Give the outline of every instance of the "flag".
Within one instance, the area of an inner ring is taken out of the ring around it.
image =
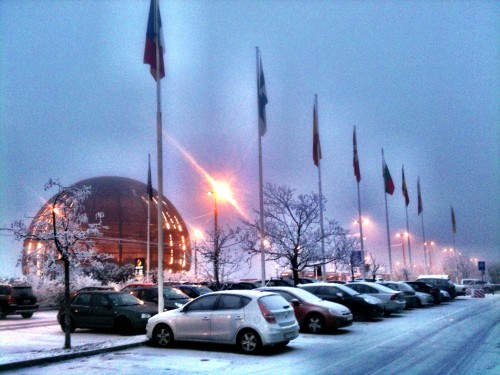
[[[319,162],[322,157],[321,150],[319,133],[318,126],[317,100],[316,98],[313,110],[313,160],[315,165],[318,166]]]
[[[157,79],[157,72],[161,80],[165,75],[165,71],[163,55],[165,50],[160,11],[157,0],[151,0],[147,29],[145,46],[144,57],[144,64],[149,64],[151,74],[156,81]],[[156,56],[156,45],[158,42],[159,58],[159,67],[157,67]],[[157,21],[155,26],[155,6],[157,6]]]
[[[358,155],[357,150],[356,128],[357,127],[354,127],[353,138],[353,160],[354,174],[356,177],[357,182],[359,183],[361,179],[359,163]]]
[[[259,132],[260,136],[264,136],[266,132],[267,128],[266,116],[265,107],[268,102],[264,76],[261,60],[259,56],[259,62],[258,85],[258,93],[259,127]]]
[[[153,191],[151,179],[151,173],[150,158],[148,154],[148,169],[147,188],[147,192],[149,200],[152,201],[153,199]]]
[[[456,221],[454,211],[452,206],[450,206],[451,208],[451,215],[452,229],[453,233],[456,233]]]
[[[419,176],[417,181],[418,199],[418,215],[420,215],[423,211],[423,207],[421,194],[420,185],[420,181]]]
[[[402,172],[402,193],[405,199],[405,203],[407,207],[409,204],[409,197],[406,183],[405,178],[404,171],[404,167],[403,165]]]
[[[394,183],[393,181],[387,165],[386,164],[384,159],[383,161],[383,176],[384,180],[385,192],[388,194],[393,195],[395,188]]]

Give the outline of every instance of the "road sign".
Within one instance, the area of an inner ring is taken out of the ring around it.
[[[481,271],[485,271],[485,261],[478,261],[478,270]]]

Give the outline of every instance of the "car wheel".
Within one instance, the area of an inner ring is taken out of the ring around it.
[[[121,318],[120,318],[116,321],[115,326],[116,330],[122,335],[130,335],[132,332],[132,325],[129,319],[123,317]]]
[[[325,321],[323,317],[321,315],[317,314],[310,314],[306,319],[306,328],[308,332],[313,333],[319,333],[323,331],[325,327]]]
[[[5,310],[2,309],[2,307],[0,307],[0,319],[5,319],[7,315],[7,313],[3,311]]]
[[[252,330],[245,330],[239,334],[237,343],[240,351],[246,354],[253,354],[259,351],[261,344],[260,338],[256,332]]]
[[[75,332],[76,328],[75,321],[72,319],[70,319],[70,333],[71,333]],[[60,325],[63,332],[65,332],[65,316],[63,315],[60,320]]]
[[[154,328],[151,340],[152,340],[155,345],[163,348],[170,347],[173,345],[174,341],[174,336],[170,328],[170,327],[165,324],[159,324]]]
[[[33,315],[33,313],[23,313],[21,314],[24,319],[28,319],[32,317]]]

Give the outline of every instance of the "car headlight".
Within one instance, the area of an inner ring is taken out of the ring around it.
[[[141,319],[147,319],[151,318],[151,314],[147,313],[142,313],[141,315]]]
[[[331,315],[338,316],[336,317],[342,316],[342,313],[334,309],[328,309],[328,310]]]

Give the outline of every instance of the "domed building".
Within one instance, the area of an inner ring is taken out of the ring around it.
[[[112,261],[121,266],[127,264],[134,264],[138,261],[144,264],[144,272],[146,271],[148,223],[148,200],[147,185],[139,181],[128,178],[107,176],[87,179],[74,184],[76,187],[91,186],[91,195],[84,201],[85,210],[90,222],[95,222],[96,213],[100,212],[104,214],[102,225],[108,227],[101,230],[103,236],[91,238],[98,253],[104,253],[112,255]],[[162,207],[164,230],[163,242],[164,264],[164,269],[172,272],[189,271],[191,264],[191,248],[189,236],[186,225],[178,211],[170,201],[164,197]],[[153,200],[150,205],[150,270],[158,268],[158,206],[157,191],[153,190]],[[31,228],[35,227],[37,221],[46,216],[46,212],[51,212],[51,205],[56,196],[52,196],[39,211],[31,223]],[[24,251],[29,253],[41,245],[32,240],[26,240],[24,244]],[[28,266],[23,263],[23,272],[27,272]]]

